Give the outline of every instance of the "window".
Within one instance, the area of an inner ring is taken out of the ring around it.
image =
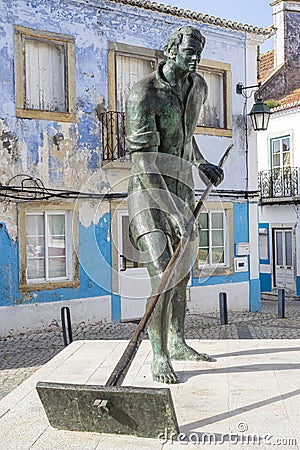
[[[276,265],[281,266],[286,265],[284,266],[292,267],[293,263],[293,259],[292,230],[275,230],[275,236],[276,258]]]
[[[211,211],[207,212],[201,213],[199,221],[200,227],[199,248],[198,261],[199,265],[207,265],[211,266],[218,265],[225,265],[225,222],[226,218],[223,211]]]
[[[109,109],[112,111],[124,112],[125,108],[125,99],[130,90],[135,83],[156,69],[158,63],[163,57],[162,52],[145,48],[116,43],[109,43],[109,73],[112,83],[110,84],[109,101]]]
[[[268,236],[263,234],[259,234],[259,242],[260,256],[260,260],[268,260]]]
[[[291,163],[291,155],[290,140],[290,136],[282,137],[271,139],[271,169],[278,169],[283,168],[290,167]]]
[[[227,275],[234,272],[233,220],[233,204],[230,202],[207,202],[204,211],[200,214],[199,223],[201,230],[199,234],[198,253],[193,268],[193,277],[207,277],[221,275]]]
[[[69,271],[70,262],[69,247],[67,244],[67,214],[64,212],[47,212],[29,213],[26,214],[26,246],[27,268],[27,280],[47,281],[57,279],[70,279]]]
[[[291,148],[291,135],[284,135],[286,136],[275,137],[270,139],[270,166],[271,170],[268,172],[263,172],[261,176],[261,185],[269,197],[288,197],[297,195],[298,189],[298,169],[292,167],[293,159],[293,154]]]
[[[24,44],[25,48],[24,52],[25,62],[25,108],[37,110],[67,112],[67,101],[65,93],[65,72],[66,46],[58,44],[37,40],[33,38],[26,38]]]
[[[143,267],[143,263],[141,257],[141,253],[135,247],[131,241],[130,237],[129,224],[129,218],[128,214],[122,214],[120,218],[121,220],[120,227],[121,225],[121,237],[122,241],[121,243],[122,249],[121,247],[122,255],[121,254],[122,261],[122,271],[133,268]]]
[[[205,60],[200,61],[200,66],[198,71],[204,78],[208,86],[208,96],[206,101],[202,107],[199,118],[196,132],[200,134],[209,134],[225,136],[232,136],[231,99],[231,76],[230,65],[228,64]]]
[[[74,37],[53,33],[43,32],[20,27],[15,27],[15,47],[16,93],[17,117],[65,121],[76,121],[75,86],[75,62]]]
[[[155,70],[157,65],[157,58],[152,57],[148,57],[136,56],[120,52],[116,52],[116,110],[123,112],[125,111],[125,100],[130,90],[135,83],[143,78]]]
[[[266,262],[269,263],[269,241],[268,228],[259,228],[259,252],[260,262],[264,261],[268,261]]]
[[[77,238],[76,227],[72,226],[72,207],[69,205],[57,205],[56,210],[54,205],[51,209],[35,208],[31,207],[27,205],[20,205],[19,218],[20,246],[21,288],[25,286],[33,286],[35,289],[39,285],[44,288],[49,283],[57,286],[61,284],[69,286],[77,280],[78,282],[78,267],[76,255],[76,247]]]
[[[200,126],[219,128],[224,128],[224,73],[217,71],[211,71],[205,70],[207,71],[198,71],[205,79],[207,83],[208,87],[208,96],[206,101],[202,108],[199,119],[198,124]]]
[[[101,113],[103,154],[102,161],[107,162],[118,160],[118,162],[130,162],[130,157],[125,146],[125,100],[129,91],[135,83],[156,69],[159,60],[163,58],[162,52],[145,48],[109,42],[109,62],[108,66],[109,74],[109,111]]]

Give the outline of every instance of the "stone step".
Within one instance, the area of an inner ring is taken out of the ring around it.
[[[266,300],[277,301],[278,297],[278,291],[274,291],[272,292],[262,292],[261,294],[261,298],[262,300]],[[290,300],[299,301],[300,299],[300,297],[294,294],[292,294],[286,291],[285,294],[285,296],[286,300]]]

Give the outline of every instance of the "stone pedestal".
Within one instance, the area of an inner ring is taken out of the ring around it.
[[[150,439],[85,432],[60,431],[50,426],[35,388],[37,382],[67,383],[97,385],[104,385],[126,346],[127,341],[75,341],[50,361],[0,402],[0,450],[55,450],[59,449],[70,450],[131,450],[200,448],[217,447],[224,449],[251,448],[267,449],[278,446],[291,449],[300,447],[300,385],[299,340],[233,340],[213,341],[195,340],[188,343],[199,351],[208,353],[215,358],[215,362],[178,362],[173,364],[181,382],[170,387],[180,431],[179,442],[173,442],[168,430],[156,439]],[[151,380],[151,351],[149,341],[143,341],[124,382],[124,386],[151,387],[165,387]]]

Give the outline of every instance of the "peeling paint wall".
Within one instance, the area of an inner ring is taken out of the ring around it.
[[[18,259],[17,257],[18,253],[17,246],[16,242],[12,240],[8,233],[6,225],[2,222],[0,222],[0,291],[1,295],[0,300],[0,306],[7,306],[11,304],[12,300],[17,301],[21,298],[17,288],[18,284]]]
[[[101,167],[101,130],[98,112],[108,107],[108,41],[160,50],[166,38],[174,29],[184,25],[195,25],[191,20],[102,0],[85,1],[61,0],[0,0],[2,8],[0,19],[0,59],[6,62],[1,66],[0,81],[2,92],[0,98],[0,184],[17,183],[16,175],[23,174],[40,178],[48,188],[98,193],[127,191],[128,169]],[[6,203],[0,196],[0,222],[4,225],[0,230],[1,306],[103,296],[111,293],[111,265],[110,206],[107,201],[99,202],[88,200],[75,202],[79,215],[79,242],[80,284],[79,288],[62,288],[21,294],[18,288],[19,281],[19,250],[16,203]],[[60,121],[16,118],[16,110],[14,70],[14,25],[73,36],[75,40],[76,70],[76,124]],[[254,80],[246,79],[247,36],[244,32],[203,24],[201,30],[208,40],[202,57],[232,64],[233,84],[239,81],[253,85]],[[235,187],[240,190],[244,187],[245,171],[244,167],[243,130],[238,127],[244,100],[233,95],[233,136],[238,144],[232,162],[227,165],[228,181],[234,179]],[[212,161],[217,161],[220,155],[228,144],[229,138],[214,136],[206,137],[200,136],[198,141]],[[60,133],[64,138],[57,144],[54,137]],[[251,43],[253,55],[257,41]]]
[[[108,189],[107,174],[101,169],[101,129],[96,110],[99,105],[108,106],[108,70],[107,65],[108,41],[130,44],[155,49],[161,49],[165,39],[174,28],[192,23],[191,21],[111,2],[100,1],[80,2],[72,1],[48,2],[29,0],[2,0],[4,13],[0,18],[0,45],[2,61],[6,61],[0,75],[6,93],[0,97],[0,154],[2,158],[0,169],[0,182],[4,183],[19,172],[40,177],[48,187],[71,189],[81,189],[84,184],[86,189],[101,191]],[[14,25],[71,35],[75,37],[76,59],[76,87],[77,123],[67,123],[29,119],[20,119],[15,117],[14,56]],[[203,54],[204,58],[231,63],[236,80],[244,81],[245,67],[241,63],[245,58],[245,38],[244,33],[203,24],[201,30],[208,40]],[[64,137],[59,146],[55,145],[53,139],[57,133],[61,133]],[[91,180],[96,172],[99,176],[99,181],[96,187]],[[233,106],[234,112],[241,107],[241,98]]]
[[[45,286],[45,291],[32,291],[21,294],[18,288],[19,282],[18,247],[17,242],[12,239],[8,233],[6,226],[2,221],[0,224],[0,289],[1,294],[0,301],[0,306],[5,306],[23,304],[28,304],[36,302],[49,302],[103,296],[111,293],[111,254],[110,231],[110,215],[107,213],[98,219],[97,223],[92,222],[86,227],[81,224],[79,225],[80,243],[79,249],[80,259],[80,286],[77,288],[61,288],[48,290]]]
[[[0,75],[2,90],[0,98],[0,184],[18,184],[17,174],[23,174],[40,178],[48,188],[101,193],[110,190],[106,174],[100,172],[101,156],[101,134],[100,123],[95,110],[98,104],[102,104],[107,95],[107,79],[102,74],[106,72],[107,56],[106,43],[97,23],[98,8],[80,2],[66,1],[58,2],[1,0],[2,12],[0,19],[0,54],[3,64]],[[14,25],[74,36],[76,52],[76,87],[77,123],[59,122],[47,120],[23,119],[16,117],[14,70]],[[111,279],[110,258],[110,223],[107,217],[109,213],[109,203],[105,202],[101,205],[79,202],[79,235],[80,287],[76,289],[65,288],[40,291],[21,294],[18,288],[19,282],[19,266],[17,216],[15,203],[9,203],[0,197],[0,222],[4,225],[0,229],[0,268],[1,272],[0,291],[0,306],[92,297],[104,295],[110,292]],[[90,261],[93,254],[99,256],[92,272]],[[63,134],[63,139],[57,146],[53,138],[58,133]],[[97,278],[97,271],[102,275]]]
[[[95,111],[97,104],[102,102],[107,89],[103,84],[103,57],[101,47],[102,38],[97,23],[97,9],[80,3],[72,2],[60,2],[57,8],[57,2],[15,1],[2,1],[4,13],[0,19],[0,38],[1,60],[6,61],[1,71],[1,81],[4,87],[5,95],[0,98],[0,154],[5,165],[1,163],[0,172],[0,182],[4,183],[19,172],[40,177],[46,185],[57,188],[78,189],[99,169],[101,151],[100,136],[100,124]],[[78,123],[61,123],[44,120],[33,120],[19,119],[15,117],[14,54],[14,24],[35,29],[71,35],[75,37],[76,49],[76,86]],[[63,133],[64,139],[58,149],[52,138],[58,133]]]

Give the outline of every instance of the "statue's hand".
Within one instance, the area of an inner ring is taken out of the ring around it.
[[[204,163],[201,163],[199,167],[199,171],[203,173],[215,186],[217,186],[222,182],[224,178],[224,174],[223,171],[220,167],[208,162]]]

